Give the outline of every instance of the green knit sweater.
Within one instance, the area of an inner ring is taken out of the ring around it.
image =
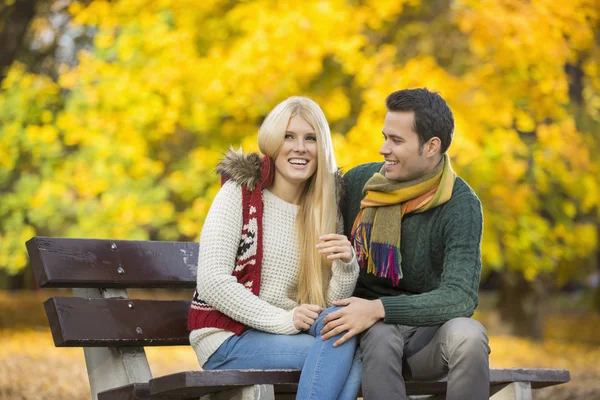
[[[395,288],[390,279],[377,277],[361,269],[354,296],[370,299],[380,298],[385,308],[385,322],[413,326],[428,326],[441,324],[453,318],[471,316],[478,304],[478,291],[481,269],[481,242],[483,222],[481,204],[477,196],[464,180],[456,178],[451,200],[427,212],[406,215],[402,222],[401,245],[403,278]],[[383,163],[370,163],[357,166],[345,174],[346,198],[342,208],[345,224],[345,233],[349,238],[351,228],[360,208],[360,202],[363,198],[362,189],[369,178],[380,169]]]

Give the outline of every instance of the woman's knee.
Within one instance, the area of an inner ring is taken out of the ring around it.
[[[340,310],[344,308],[343,306],[333,306],[325,309],[321,312],[317,318],[317,320],[322,320],[330,314],[336,311]]]
[[[314,322],[313,330],[315,331],[315,336],[317,336],[324,326],[324,319],[330,314],[343,308],[344,307],[338,306],[334,306],[325,309],[322,311]]]

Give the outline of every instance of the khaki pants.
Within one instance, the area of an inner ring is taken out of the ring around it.
[[[447,400],[462,400],[467,399],[478,400],[489,399],[489,347],[485,328],[478,322],[469,318],[455,318],[440,326],[428,327],[414,327],[378,322],[360,335],[360,345],[363,361],[362,384],[362,392],[365,400],[398,399],[407,399],[404,377],[414,380],[435,380],[448,376]]]

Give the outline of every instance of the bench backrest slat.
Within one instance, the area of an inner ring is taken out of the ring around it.
[[[184,345],[189,344],[187,325],[187,318],[191,302],[184,300],[141,300],[119,299],[88,299],[76,297],[51,297],[44,304],[56,347],[121,347]]]
[[[540,388],[570,381],[570,374],[568,370],[562,369],[520,369],[515,368],[509,369],[490,370],[490,380],[492,384],[516,382],[531,382],[533,388]]]
[[[36,280],[41,287],[80,288],[194,288],[196,284],[196,271],[198,256],[198,243],[194,242],[131,241],[119,240],[51,238],[34,237],[26,243]]]

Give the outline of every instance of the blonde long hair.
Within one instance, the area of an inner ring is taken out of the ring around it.
[[[297,115],[307,121],[316,132],[318,148],[317,157],[318,162],[316,172],[308,181],[304,189],[296,222],[300,254],[299,261],[299,276],[297,298],[298,303],[317,304],[326,307],[326,296],[330,275],[329,261],[317,251],[320,235],[336,232],[338,209],[337,203],[336,182],[337,167],[334,156],[330,131],[325,115],[317,103],[306,97],[295,96],[287,99],[277,105],[268,115],[261,126],[258,136],[258,145],[263,154],[275,159],[281,148],[290,118]]]

